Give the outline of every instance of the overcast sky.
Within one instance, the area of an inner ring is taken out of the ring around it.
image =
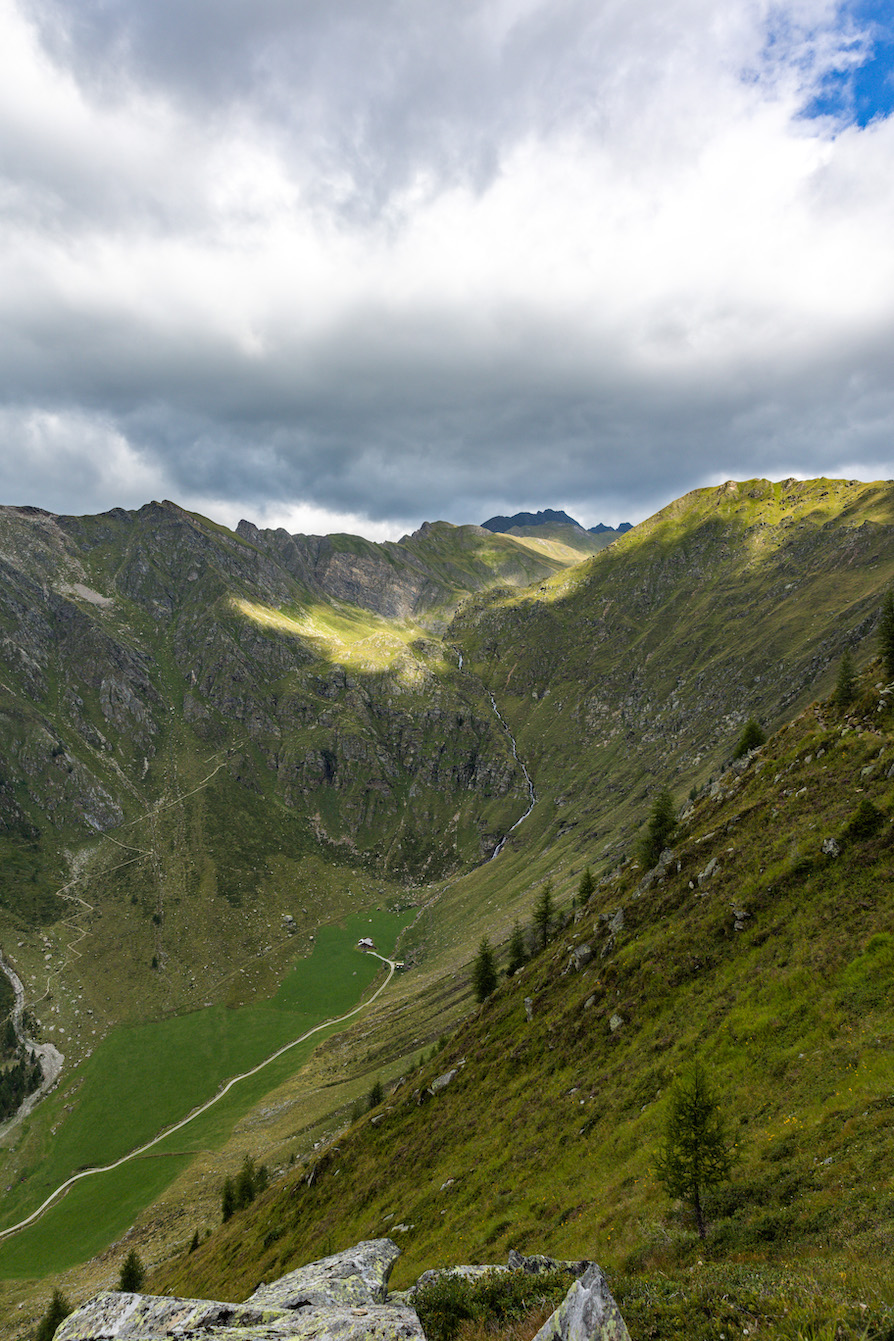
[[[585,524],[640,519],[690,488],[732,478],[830,475],[871,479],[894,475],[894,25],[888,0],[389,0],[0,0],[0,500],[80,514],[167,497],[232,525],[242,516],[299,531],[352,530],[383,539],[433,519],[480,521],[496,512],[563,506]]]

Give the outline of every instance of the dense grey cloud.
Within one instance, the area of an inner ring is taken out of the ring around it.
[[[688,488],[729,477],[804,475],[892,476],[894,265],[890,244],[894,126],[884,115],[864,126],[804,114],[825,77],[866,56],[872,36],[830,0],[726,0],[456,0],[305,0],[192,0],[0,0],[0,499],[83,512],[167,495],[232,523],[241,515],[311,530],[345,527],[392,535],[437,515],[459,522],[526,507],[563,506],[586,522],[637,519]]]

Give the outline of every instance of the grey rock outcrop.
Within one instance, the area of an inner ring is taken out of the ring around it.
[[[106,1338],[146,1338],[189,1334],[197,1329],[216,1336],[218,1328],[238,1328],[241,1336],[245,1328],[273,1323],[286,1316],[282,1310],[257,1308],[244,1305],[203,1300],[171,1298],[122,1292],[108,1292],[96,1296],[68,1317],[56,1332],[56,1341],[102,1341]]]
[[[630,1335],[598,1265],[592,1263],[582,1277],[573,1284],[565,1299],[536,1335],[533,1341],[630,1341]]]
[[[491,1273],[506,1273],[510,1268],[504,1265],[491,1264],[487,1265],[479,1265],[463,1265],[441,1268],[434,1268],[422,1273],[413,1290],[425,1287],[444,1277],[457,1277],[467,1280],[477,1280]]]
[[[457,1067],[437,1077],[432,1083],[430,1088],[432,1093],[436,1093],[444,1088],[452,1082],[459,1072]]]
[[[249,1300],[242,1304],[110,1292],[98,1295],[68,1317],[57,1332],[58,1341],[162,1341],[166,1338],[202,1336],[207,1341],[266,1341],[284,1337],[294,1341],[425,1341],[418,1318],[411,1306],[387,1304],[387,1281],[400,1250],[389,1238],[361,1242],[353,1248],[302,1267],[272,1283],[259,1286]]]
[[[583,1276],[592,1264],[588,1259],[575,1260],[556,1259],[541,1254],[525,1255],[514,1249],[510,1249],[508,1257],[508,1265],[510,1270],[522,1270],[529,1274],[540,1274],[553,1271],[565,1271],[577,1277]]]
[[[259,1286],[246,1302],[249,1306],[260,1306],[292,1310],[307,1305],[339,1304],[356,1307],[371,1304],[383,1304],[387,1298],[387,1285],[393,1265],[401,1251],[390,1238],[361,1241],[353,1248],[302,1267],[271,1283]]]
[[[389,1239],[364,1241],[345,1251],[309,1264],[269,1284],[262,1284],[244,1304],[111,1292],[102,1293],[81,1306],[60,1325],[55,1341],[163,1341],[201,1337],[206,1341],[373,1341],[426,1341],[412,1302],[417,1290],[446,1275],[474,1280],[493,1272],[523,1271],[533,1275],[562,1269],[578,1277],[563,1303],[543,1327],[534,1341],[629,1341],[629,1335],[599,1267],[587,1261],[562,1261],[541,1255],[525,1256],[511,1249],[507,1265],[466,1265],[426,1271],[411,1289],[388,1297],[387,1282],[400,1249]]]
[[[579,971],[588,965],[593,957],[593,951],[589,944],[584,943],[574,948],[570,956],[568,964],[568,970],[575,971]]]
[[[697,876],[698,885],[701,886],[706,883],[714,874],[718,870],[719,863],[717,858],[713,857],[708,863],[704,870]]]

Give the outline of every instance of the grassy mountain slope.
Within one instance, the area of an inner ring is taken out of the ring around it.
[[[407,906],[406,878],[453,871],[478,863],[524,807],[527,787],[482,687],[457,675],[455,659],[422,626],[347,604],[297,576],[263,547],[169,504],[151,504],[137,512],[65,519],[23,508],[0,512],[0,630],[5,654],[0,687],[0,939],[26,986],[29,1033],[65,1052],[65,1102],[47,1106],[3,1138],[2,1166],[15,1195],[5,1197],[2,1219],[8,1224],[42,1200],[46,1144],[70,1151],[76,1168],[92,1094],[108,1089],[90,1055],[99,1047],[124,1049],[120,1026],[163,1021],[216,1006],[233,1009],[273,997],[294,963],[310,953],[319,929],[358,910]],[[439,610],[488,582],[552,573],[561,563],[514,541],[466,528],[428,527]],[[213,1091],[221,1077],[200,1065],[196,1078]],[[415,539],[415,570],[424,573],[425,536]],[[151,1134],[133,1129],[122,1150]],[[193,1101],[181,1098],[166,1119]]]
[[[821,481],[775,483],[750,481],[687,495],[619,539],[608,549],[530,594],[496,594],[458,612],[450,633],[464,649],[468,664],[494,692],[548,805],[554,806],[550,840],[569,824],[581,831],[578,845],[592,860],[605,849],[606,860],[622,853],[656,785],[688,790],[716,768],[731,737],[750,715],[778,725],[826,681],[846,644],[857,645],[876,619],[880,593],[894,577],[894,489],[890,486]]]
[[[153,1261],[182,1242],[191,1209],[208,1225],[221,1168],[245,1150],[282,1167],[335,1127],[375,1078],[403,1074],[469,1012],[467,967],[481,934],[503,941],[549,877],[566,908],[585,864],[609,878],[628,856],[656,788],[670,782],[678,801],[718,773],[746,716],[777,726],[829,685],[845,645],[864,663],[881,593],[894,577],[891,486],[829,481],[748,482],[690,494],[574,569],[538,569],[535,586],[520,590],[504,583],[544,543],[435,524],[391,550],[333,536],[330,550],[278,533],[227,532],[168,504],[91,519],[54,519],[7,510],[0,519],[8,580],[2,617],[9,650],[0,696],[7,849],[15,856],[14,903],[0,932],[31,987],[53,972],[53,1000],[39,1010],[42,1027],[80,1056],[117,1021],[176,1016],[212,1000],[237,1008],[271,997],[319,924],[357,909],[422,904],[400,947],[411,968],[375,1013],[326,1047],[262,1108],[284,1116],[243,1118],[219,1158],[197,1152],[142,1226],[162,1243]],[[540,1040],[510,1079],[515,1126],[498,1128],[505,1151],[518,1134],[517,1166],[539,1186],[538,1159],[551,1160],[557,1190],[541,1216],[518,1195],[521,1176],[501,1180],[508,1212],[493,1204],[488,1235],[502,1219],[531,1229],[550,1224],[555,1246],[575,1220],[571,1189],[591,1158],[569,1124],[596,1105],[594,1084],[569,1097],[590,1053],[606,1094],[625,1090],[628,1027],[589,1039],[588,1027],[616,1000],[665,1022],[668,1061],[649,1036],[655,1065],[674,1067],[692,1041],[690,1013],[664,997],[663,937],[679,915],[672,909],[650,929],[650,972],[629,965],[621,982],[555,1009],[586,1021],[561,1066],[534,1023],[525,1037]],[[400,1206],[379,1208],[419,1229],[406,1269],[464,1238],[472,1252],[473,1186],[463,1220],[436,1200],[412,1222]],[[646,894],[626,908],[635,874],[627,868],[593,907],[635,926]],[[536,786],[537,804],[494,861],[485,861],[529,801],[523,773],[487,695],[491,692]],[[57,879],[81,870],[91,910],[65,905],[77,929],[58,921]],[[589,1233],[611,1223],[617,1263],[643,1243],[626,1229],[618,1194],[605,1224],[588,1211]],[[525,1133],[523,1080],[553,1105],[536,1141]],[[407,599],[419,622],[341,599],[352,580],[355,600]],[[429,546],[432,575],[424,592],[400,566]],[[718,959],[705,980],[708,997],[737,990]],[[644,1181],[622,1144],[599,1165]],[[23,1141],[5,1172],[18,1179],[38,1145]],[[691,937],[721,937],[698,902]],[[540,993],[555,974],[546,959],[525,972]],[[379,1206],[378,1193],[357,1202],[356,1225]],[[570,972],[555,990],[570,992],[584,980]],[[489,1112],[502,1113],[502,1096],[488,1089]],[[408,1162],[429,1157],[407,1137]],[[306,1221],[328,1234],[326,1210]],[[649,1104],[633,1131],[648,1135]],[[556,1158],[551,1122],[567,1145]],[[357,1227],[343,1214],[331,1233]],[[72,1099],[60,1089],[58,1121]],[[398,574],[379,586],[384,563]]]
[[[504,1261],[508,1248],[597,1258],[618,1277],[642,1323],[672,1328],[639,1335],[679,1335],[680,1314],[653,1281],[659,1271],[676,1280],[677,1301],[706,1287],[697,1261],[748,1262],[726,1276],[726,1296],[747,1326],[763,1290],[766,1336],[782,1289],[778,1272],[755,1272],[754,1263],[786,1264],[791,1293],[798,1271],[817,1289],[816,1317],[848,1312],[843,1286],[821,1285],[825,1260],[840,1259],[844,1280],[866,1285],[856,1260],[884,1262],[890,1250],[890,1147],[894,1126],[891,1004],[894,835],[894,694],[879,691],[873,666],[848,713],[815,703],[740,766],[730,769],[687,809],[672,860],[647,877],[634,861],[604,883],[540,955],[462,1023],[439,1056],[407,1075],[375,1113],[360,1120],[198,1249],[156,1274],[159,1289],[232,1297],[314,1255],[322,1242],[340,1246],[402,1226],[398,1284],[441,1261]],[[669,1084],[698,1056],[719,1093],[737,1151],[733,1179],[709,1199],[709,1241],[701,1245],[686,1214],[664,1198],[651,1173]],[[848,835],[849,826],[863,799],[881,812],[875,832]],[[421,1106],[417,1093],[453,1068],[455,1079]],[[586,944],[592,955],[575,968],[573,951]],[[823,852],[823,839],[837,838],[838,855]]]

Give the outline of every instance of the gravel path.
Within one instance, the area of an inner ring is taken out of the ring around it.
[[[151,1140],[110,1164],[80,1171],[58,1186],[33,1213],[18,1223],[0,1231],[0,1242],[38,1219],[49,1206],[63,1193],[80,1180],[115,1169],[143,1154],[173,1133],[182,1129],[209,1109],[227,1094],[231,1088],[242,1080],[256,1074],[277,1058],[320,1031],[348,1020],[372,1004],[390,983],[396,968],[395,962],[375,952],[369,952],[388,966],[389,971],[385,980],[369,998],[342,1016],[322,1022],[277,1050],[256,1066],[230,1079],[216,1094],[177,1123],[165,1129]]]

